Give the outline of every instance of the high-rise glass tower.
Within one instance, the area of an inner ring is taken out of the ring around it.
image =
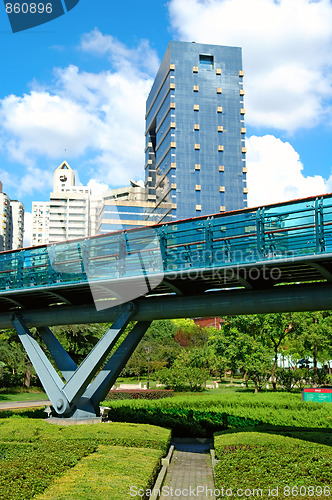
[[[145,184],[148,189],[148,199],[156,204],[150,217],[156,221],[180,219],[211,214],[242,208],[247,204],[245,149],[244,100],[242,56],[241,48],[193,43],[171,41],[167,49],[147,100],[146,109],[146,141]]]

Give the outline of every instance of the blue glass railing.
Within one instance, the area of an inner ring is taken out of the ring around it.
[[[277,259],[290,259],[332,252],[332,195],[325,195],[318,198],[314,197],[275,205],[220,214],[120,232],[115,232],[88,238],[0,253],[0,290],[10,290],[104,280],[118,280],[122,278],[182,272],[188,269],[205,269],[273,261]]]

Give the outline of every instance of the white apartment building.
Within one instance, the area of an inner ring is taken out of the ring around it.
[[[32,224],[31,245],[33,246],[45,244],[49,243],[49,219],[50,203],[44,201],[42,202],[32,202]]]
[[[32,227],[32,246],[51,243],[88,236],[90,233],[90,190],[88,187],[75,185],[75,176],[74,172],[67,162],[64,160],[54,172],[53,190],[50,194],[50,202],[33,202],[32,207],[33,220]]]
[[[54,172],[54,186],[53,191],[50,195],[49,243],[89,236],[89,222],[90,188],[83,186],[75,186],[75,176],[73,171],[67,162],[63,162]]]
[[[23,244],[24,222],[24,207],[22,203],[16,200],[10,200],[6,193],[3,192],[2,188],[2,184],[0,181],[0,216],[1,220],[0,229],[0,251],[4,251],[13,249],[22,248]]]
[[[11,214],[11,226],[10,231],[11,245],[11,249],[15,249],[22,248],[23,246],[24,221],[24,207],[22,203],[17,200],[10,200]]]

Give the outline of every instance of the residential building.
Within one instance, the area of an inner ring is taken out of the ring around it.
[[[89,208],[90,188],[83,186],[76,186],[74,172],[65,160],[54,172],[54,182],[53,191],[50,195],[49,228],[49,243],[88,236],[89,234]]]
[[[32,202],[32,223],[31,246],[41,245],[49,243],[49,234],[50,202],[41,201],[43,202]]]
[[[0,231],[0,251],[3,251],[22,248],[23,244],[24,222],[24,207],[22,203],[16,200],[10,200],[6,193],[3,192],[1,181],[0,183],[0,216],[1,220]]]
[[[22,248],[23,246],[24,221],[24,208],[23,203],[17,200],[10,200],[11,214],[10,238],[11,240],[11,249],[15,249]]]
[[[212,214],[241,208],[247,205],[247,196],[245,150],[244,100],[242,57],[241,48],[171,41],[167,49],[152,87],[146,103],[146,141],[145,182],[148,192],[148,201],[154,203],[154,209],[145,215],[155,222],[188,218],[195,216]]]

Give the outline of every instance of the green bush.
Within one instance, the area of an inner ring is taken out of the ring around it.
[[[131,498],[138,491],[152,489],[160,464],[162,452],[159,450],[105,446],[100,446],[97,452],[82,459],[79,465],[65,473],[62,477],[58,478],[43,494],[38,496],[35,500],[66,500],[70,499],[81,500],[115,500]]]
[[[301,395],[280,393],[240,394],[212,395],[205,394],[197,395],[182,395],[155,401],[139,400],[115,401],[109,401],[104,404],[110,407],[109,418],[114,421],[122,421],[142,423],[148,423],[171,428],[175,436],[185,433],[189,436],[205,436],[217,431],[225,429],[261,425],[295,427],[332,428],[331,407],[328,403],[322,403],[302,402]]]
[[[80,442],[76,440],[68,440],[64,441],[52,441],[52,445],[46,442],[22,443],[0,443],[0,498],[15,500],[28,500],[38,493],[43,491],[55,477],[59,477],[63,472],[77,464],[81,458],[92,453],[96,450],[96,446],[88,442]]]
[[[112,495],[122,481],[120,492],[135,482],[145,488],[149,487],[155,477],[161,458],[168,451],[171,435],[170,430],[148,425],[109,423],[78,425],[56,425],[46,421],[15,417],[0,420],[0,498],[15,500],[27,500],[44,491],[54,480],[79,463],[84,456],[93,467],[85,480],[90,481],[91,490],[85,490],[85,496],[79,496],[81,486],[75,498],[87,499],[120,498]],[[94,469],[118,475],[109,480],[108,476],[104,477],[114,486],[107,489],[111,494],[106,497],[100,494],[101,479],[93,489]],[[64,496],[52,496],[49,498],[74,498],[68,491]],[[118,461],[118,457],[126,456],[129,460],[125,472],[124,459]],[[118,449],[111,451],[112,445],[116,445]],[[84,474],[79,480],[84,484]],[[91,496],[86,496],[86,491],[90,491]],[[137,456],[140,463],[136,464]],[[96,491],[96,496],[91,492]]]
[[[259,491],[262,498],[270,498],[269,491],[278,489],[278,498],[315,498],[324,497],[324,488],[329,487],[332,480],[332,452],[329,446],[306,442],[290,437],[256,432],[234,433],[215,435],[215,444],[216,456],[219,460],[215,468],[216,489],[229,489],[235,492],[240,488],[244,491],[247,489]]]
[[[28,426],[26,419],[17,416],[4,420],[0,421],[0,434],[2,442],[31,442],[29,443],[42,442],[49,443],[50,440],[59,441],[75,440],[92,444],[96,447],[101,444],[146,448],[153,448],[162,450],[164,453],[167,451],[171,437],[171,433],[169,429],[161,428],[145,424],[139,425],[132,423],[127,424],[112,422],[96,424],[76,425],[57,425],[41,420],[29,420]]]

